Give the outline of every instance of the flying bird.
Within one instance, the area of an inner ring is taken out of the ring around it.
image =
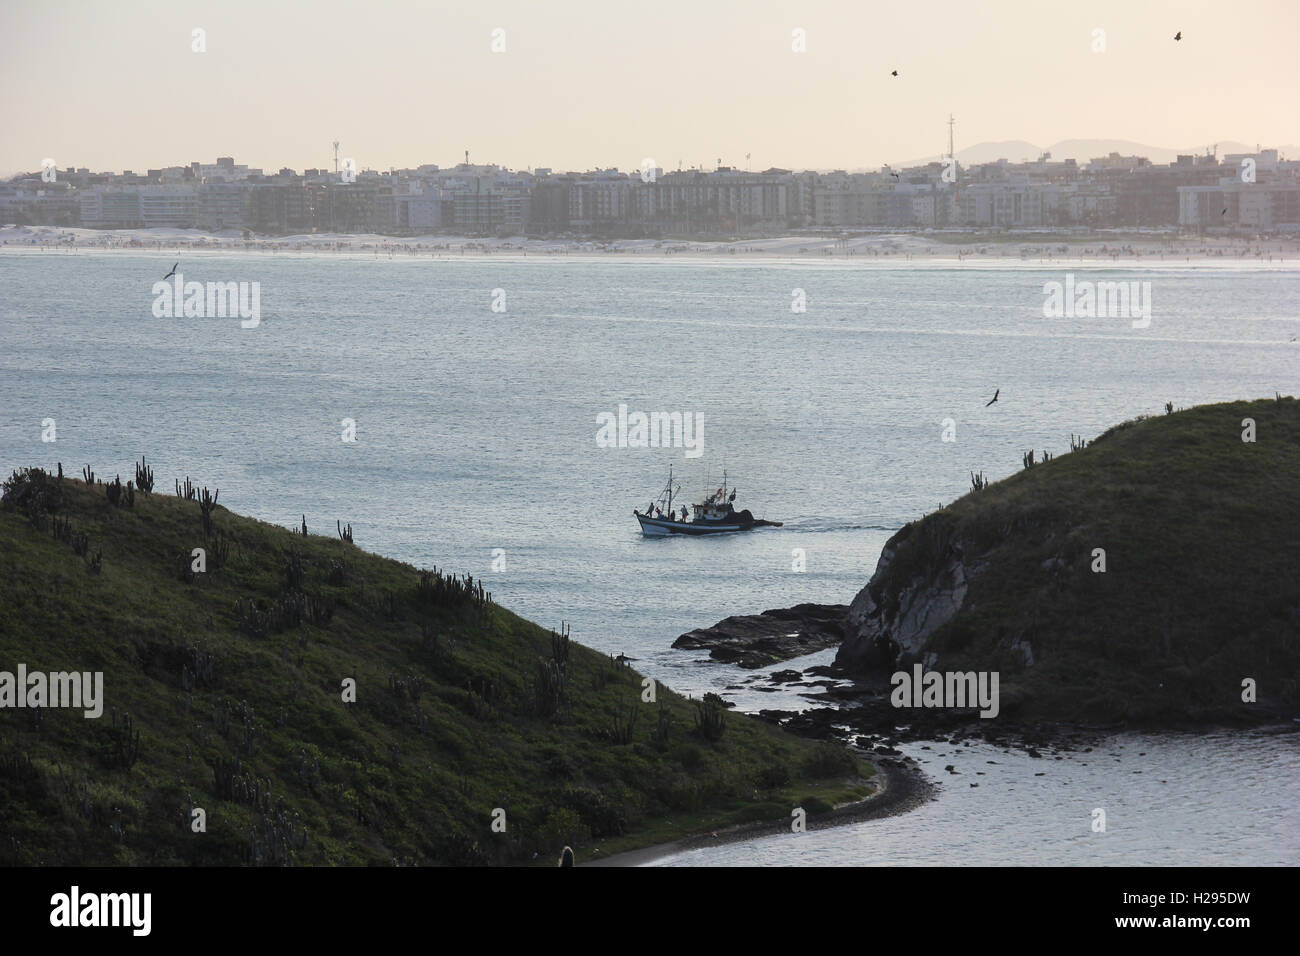
[[[173,266],[171,271],[165,276],[164,275],[164,280],[172,277],[176,272],[179,263],[177,261]]]
[[[897,70],[893,70],[890,75],[896,77],[899,75]]]
[[[1000,392],[1000,388],[995,390],[995,394],[991,400],[987,403],[985,407],[989,407],[994,403],[998,401],[998,399]]]
[[[1228,210],[1226,206],[1221,212],[1221,216],[1226,214]]]
[[[1179,41],[1183,38],[1182,37],[1181,31],[1180,31],[1176,33],[1175,38],[1174,36],[1175,41]]]

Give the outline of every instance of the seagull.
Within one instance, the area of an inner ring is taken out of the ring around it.
[[[1000,393],[1000,388],[995,390],[995,394],[991,400],[987,403],[985,407],[989,407],[994,403],[998,401],[998,397]]]
[[[897,70],[895,70],[891,72],[891,76],[897,77],[899,75]]]
[[[1183,38],[1182,37],[1181,31],[1180,31],[1176,33],[1175,38],[1174,36],[1175,41],[1179,41]]]
[[[164,280],[172,277],[176,272],[179,263],[177,261],[173,266],[171,271],[165,276],[164,275]]]
[[[1221,212],[1221,216],[1226,214],[1228,210],[1226,206]]]

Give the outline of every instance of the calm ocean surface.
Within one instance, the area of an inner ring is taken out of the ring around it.
[[[1067,451],[1071,433],[1091,438],[1121,420],[1175,406],[1300,392],[1300,267],[1296,265],[988,265],[544,258],[416,258],[185,254],[179,270],[187,280],[260,282],[261,326],[243,330],[237,318],[154,319],[152,287],[177,258],[153,253],[0,253],[0,469],[36,464],[127,475],[145,454],[167,492],[177,476],[220,488],[222,505],[275,523],[333,535],[336,518],[352,525],[358,546],[392,557],[482,575],[499,602],[545,626],[571,621],[574,638],[608,653],[627,653],[644,672],[690,694],[723,687],[739,673],[669,647],[678,634],[728,616],[808,601],[846,604],[868,580],[884,541],[902,524],[968,491],[971,470],[997,480],[1017,470],[1026,449]],[[904,817],[801,836],[798,863],[937,862],[960,830],[969,862],[1293,863],[1300,859],[1300,758],[1295,737],[1208,737],[1116,742],[1157,755],[1163,769],[1149,778],[1139,763],[1069,760],[1070,790],[1055,775],[965,789]],[[741,506],[786,527],[715,539],[642,539],[631,512],[659,493],[670,463],[691,500],[726,469]],[[1067,270],[1080,279],[1151,282],[1152,326],[1136,331],[1128,319],[1042,318],[1044,281],[1064,281]],[[630,409],[702,416],[704,450],[596,447],[597,415]],[[780,863],[793,844],[781,837],[684,855],[674,862]],[[1099,846],[1086,814],[1104,798],[1125,811]],[[798,706],[781,694],[741,697],[741,706]],[[41,443],[42,420],[56,419],[57,443]],[[793,290],[805,290],[807,313],[791,313]],[[356,420],[356,442],[341,441],[343,418]],[[792,549],[804,549],[807,572],[792,572]],[[505,549],[505,571],[492,571],[493,549]],[[492,312],[494,289],[504,290],[505,312]],[[949,417],[957,440],[940,441]]]

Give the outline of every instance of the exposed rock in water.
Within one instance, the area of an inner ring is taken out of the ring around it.
[[[845,636],[844,621],[849,608],[844,605],[801,604],[792,608],[768,610],[758,615],[731,616],[709,628],[693,630],[679,637],[671,646],[681,649],[708,649],[713,659],[753,669],[839,645]]]

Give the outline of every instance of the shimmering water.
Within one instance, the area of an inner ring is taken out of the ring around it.
[[[230,318],[156,319],[151,288],[176,261],[170,254],[0,253],[0,468],[34,464],[130,475],[133,461],[146,454],[166,490],[177,476],[220,487],[222,505],[277,523],[332,534],[336,518],[352,524],[358,545],[391,557],[483,575],[500,602],[546,626],[571,621],[574,637],[601,650],[631,655],[643,671],[691,694],[732,683],[738,673],[668,647],[678,634],[727,616],[807,601],[847,603],[870,576],[883,543],[898,526],[968,491],[971,470],[996,480],[1018,469],[1025,449],[1066,451],[1071,433],[1092,437],[1117,422],[1164,407],[1300,392],[1300,272],[1288,264],[1098,269],[1094,266],[892,264],[624,259],[427,259],[186,253],[180,268],[187,280],[260,282],[261,325],[249,330]],[[727,472],[743,506],[786,527],[717,539],[642,539],[631,512],[659,492],[671,461],[689,497]],[[1082,278],[1152,282],[1153,323],[1137,331],[1127,319],[1044,319],[1044,281],[1063,281],[1067,270]],[[704,454],[690,459],[683,449],[598,448],[596,418],[624,403],[634,410],[703,416]],[[1039,847],[1034,815],[1012,811],[1057,780],[1033,777],[1014,795],[984,785],[910,816],[911,822],[993,803]],[[1203,793],[1205,812],[1220,806],[1219,827],[1250,833],[1238,775]],[[1198,760],[1233,777],[1233,743],[1181,742]],[[1194,853],[1190,831],[1175,830],[1148,843],[1158,859]],[[1009,859],[1015,832],[992,824],[986,859]],[[885,861],[862,835],[838,862]],[[1277,806],[1293,806],[1295,793],[1254,778]],[[1141,792],[1126,778],[1120,806],[1141,815]],[[1253,845],[1268,855],[1295,843],[1266,838]],[[912,826],[891,821],[863,826],[865,835]],[[56,421],[57,442],[41,443],[42,420]],[[356,420],[356,443],[341,441],[344,418]],[[795,289],[807,295],[807,313],[790,311]],[[791,571],[794,548],[806,554],[806,572]],[[1106,847],[1132,838],[1118,822]],[[504,549],[505,571],[492,571],[493,549]],[[494,290],[504,290],[505,312],[493,312]],[[1057,832],[1075,810],[1042,825]],[[1277,760],[1293,752],[1265,739]],[[957,440],[940,440],[949,418]]]

